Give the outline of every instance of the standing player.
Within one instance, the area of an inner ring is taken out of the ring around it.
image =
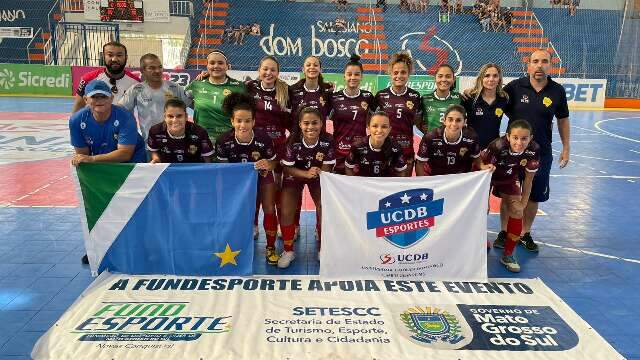
[[[503,80],[501,68],[495,64],[486,64],[481,67],[474,86],[466,97],[463,96],[462,104],[467,112],[467,125],[475,130],[478,136],[480,148],[484,149],[494,140],[500,136],[499,131],[503,115],[507,107],[508,101],[508,95],[503,89]]]
[[[290,115],[288,85],[283,81],[279,79],[279,64],[275,58],[271,56],[266,56],[261,61],[258,69],[259,79],[250,81],[246,83],[248,93],[255,99],[256,106],[255,111],[255,129],[265,131],[273,142],[274,150],[279,158],[284,157],[286,138],[286,130],[289,125]],[[281,188],[282,174],[282,169],[279,165],[275,167],[274,174],[276,185],[276,199],[280,198],[279,188]],[[258,223],[259,203],[256,208],[256,214],[254,220],[254,238],[258,239]],[[276,202],[279,210],[279,204],[277,200]]]
[[[147,148],[151,153],[151,163],[208,163],[212,162],[212,156],[214,152],[213,146],[205,129],[194,123],[187,121],[186,103],[177,98],[170,98],[165,102],[164,109],[164,122],[152,126],[148,133]]]
[[[401,52],[393,55],[388,66],[391,86],[379,91],[375,96],[375,100],[378,110],[384,111],[388,116],[391,122],[391,139],[399,145],[403,151],[403,155],[408,165],[407,171],[409,176],[413,167],[414,156],[413,141],[413,126],[421,124],[422,114],[422,107],[420,93],[406,86],[413,68],[413,63],[411,58],[407,53]]]
[[[124,92],[124,96],[119,100],[118,104],[131,112],[137,109],[138,120],[140,132],[146,141],[148,136],[149,130],[152,126],[163,122],[163,113],[166,113],[165,102],[171,98],[177,98],[181,100],[189,106],[191,106],[191,99],[188,98],[183,88],[173,82],[167,80],[163,80],[163,69],[162,64],[157,55],[149,53],[144,55],[140,58],[140,67],[142,71],[144,82],[135,84]]]
[[[531,192],[534,176],[539,166],[539,160],[540,148],[532,138],[531,126],[526,120],[516,120],[509,124],[506,135],[493,141],[482,153],[482,160],[484,164],[491,164],[496,167],[491,180],[494,195],[501,197],[508,215],[507,230],[507,236],[501,247],[494,243],[497,248],[504,247],[503,255],[499,261],[511,272],[520,272],[520,266],[514,254],[514,250],[522,231],[524,210],[527,206]],[[524,175],[524,180],[518,185],[519,179]]]
[[[401,177],[406,175],[407,164],[404,159],[401,148],[389,138],[391,128],[389,116],[384,111],[377,111],[367,120],[367,128],[370,135],[364,138],[356,140],[352,145],[348,156],[345,162],[345,174],[351,176],[384,177],[394,176]]]
[[[85,87],[93,80],[100,80],[110,84],[113,101],[116,105],[123,95],[124,91],[140,81],[139,77],[125,69],[127,62],[127,50],[125,46],[118,42],[110,42],[103,45],[103,60],[105,67],[90,72],[82,75],[76,93],[74,104],[72,108],[72,114],[86,106],[85,95]]]
[[[528,76],[513,81],[506,85],[505,90],[510,98],[506,113],[509,119],[525,119],[531,124],[536,141],[540,147],[540,168],[533,180],[530,199],[524,212],[523,225],[523,234],[519,242],[529,251],[538,252],[538,246],[530,235],[530,230],[536,216],[539,202],[546,202],[549,198],[549,183],[550,171],[553,160],[551,142],[552,144],[552,127],[554,115],[557,120],[557,126],[562,144],[562,149],[558,163],[560,168],[564,168],[569,162],[570,150],[570,128],[569,113],[565,89],[548,75],[551,69],[551,56],[547,50],[539,50],[532,53],[528,64]]]
[[[255,121],[255,105],[253,97],[247,94],[239,93],[233,93],[226,97],[223,104],[224,111],[231,115],[231,122],[233,129],[222,134],[216,141],[216,156],[219,161],[232,163],[245,162],[253,162],[260,175],[258,183],[258,196],[264,212],[264,228],[267,240],[266,255],[267,263],[273,265],[278,264],[279,257],[276,252],[275,246],[277,226],[277,221],[275,211],[275,197],[276,189],[274,181],[273,172],[277,161],[271,138],[263,131],[254,129]]]
[[[299,121],[299,114],[302,109],[308,107],[318,109],[321,115],[322,127],[322,131],[325,131],[324,123],[330,111],[330,107],[329,100],[333,89],[333,85],[324,82],[321,72],[322,69],[319,57],[314,56],[310,56],[305,59],[302,69],[305,77],[293,85],[289,87],[289,94],[291,113],[290,121],[291,125],[290,131],[294,131],[298,125]],[[299,238],[299,233],[300,211],[295,214],[295,226],[296,224],[295,238]]]
[[[293,130],[287,142],[286,155],[280,162],[284,167],[284,174],[282,196],[282,211],[281,228],[284,245],[284,250],[278,262],[278,267],[286,269],[295,258],[295,254],[293,250],[293,244],[295,233],[295,215],[300,209],[300,201],[305,184],[313,200],[316,208],[316,227],[319,243],[321,239],[321,198],[319,172],[324,171],[330,171],[335,164],[334,147],[331,137],[323,131],[322,113],[316,108],[307,107],[300,110],[298,123]]]
[[[229,65],[227,58],[222,51],[214,50],[207,57],[207,70],[208,76],[201,80],[197,80],[188,85],[187,89],[187,95],[193,99],[194,107],[194,121],[198,124],[206,129],[211,139],[216,139],[223,133],[231,129],[229,115],[223,111],[222,106],[224,98],[233,92],[238,92],[242,93],[246,92],[244,84],[240,81],[231,78],[227,76]]]
[[[422,104],[425,114],[425,119],[420,128],[425,133],[441,126],[444,118],[444,114],[449,106],[455,104],[459,105],[461,101],[460,94],[454,91],[455,87],[455,74],[453,68],[448,64],[441,64],[437,69],[435,76],[436,89],[430,94],[422,96]]]
[[[374,97],[372,93],[368,91],[360,89],[360,84],[363,77],[363,69],[360,61],[360,57],[356,55],[352,55],[350,60],[346,65],[344,70],[345,88],[332,94],[330,98],[331,110],[329,117],[333,122],[333,135],[335,143],[335,149],[336,163],[335,172],[341,174],[345,174],[345,159],[350,153],[351,145],[354,141],[358,141],[366,139],[367,121],[374,106]]]
[[[480,149],[477,135],[474,130],[466,126],[465,109],[460,105],[451,105],[444,114],[444,123],[441,127],[434,129],[423,136],[416,157],[417,161],[415,170],[417,176],[444,175],[471,172],[473,163],[477,169],[491,169],[493,165],[483,165],[480,156]]]

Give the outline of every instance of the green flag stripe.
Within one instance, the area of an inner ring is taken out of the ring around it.
[[[92,229],[108,205],[115,194],[120,188],[130,173],[134,169],[135,164],[120,163],[116,164],[90,164],[84,163],[77,167],[77,173],[80,184],[89,232]]]

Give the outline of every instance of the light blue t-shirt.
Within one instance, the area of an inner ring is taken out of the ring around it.
[[[135,145],[135,150],[132,158],[128,162],[132,163],[147,162],[147,156],[144,147],[144,141],[138,132],[136,121],[132,114],[123,108],[117,106],[113,106],[110,116],[105,122],[99,123],[96,121],[88,107],[81,109],[70,117],[69,124],[71,145],[78,148],[88,147],[90,150],[90,155],[96,155],[109,153],[116,150],[118,144],[127,145]]]

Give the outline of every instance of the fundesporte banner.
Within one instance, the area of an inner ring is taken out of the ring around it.
[[[362,359],[366,358],[401,359],[476,359],[480,358],[503,359],[613,359],[622,358],[612,347],[538,279],[492,279],[488,282],[451,282],[384,280],[325,281],[318,277],[216,277],[134,276],[103,273],[38,341],[31,354],[34,359],[285,359]]]

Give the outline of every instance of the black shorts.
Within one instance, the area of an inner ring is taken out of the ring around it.
[[[535,202],[544,202],[548,200],[550,191],[549,186],[550,172],[553,160],[553,154],[542,154],[540,160],[539,167],[535,175],[533,180],[531,192],[529,200]]]

